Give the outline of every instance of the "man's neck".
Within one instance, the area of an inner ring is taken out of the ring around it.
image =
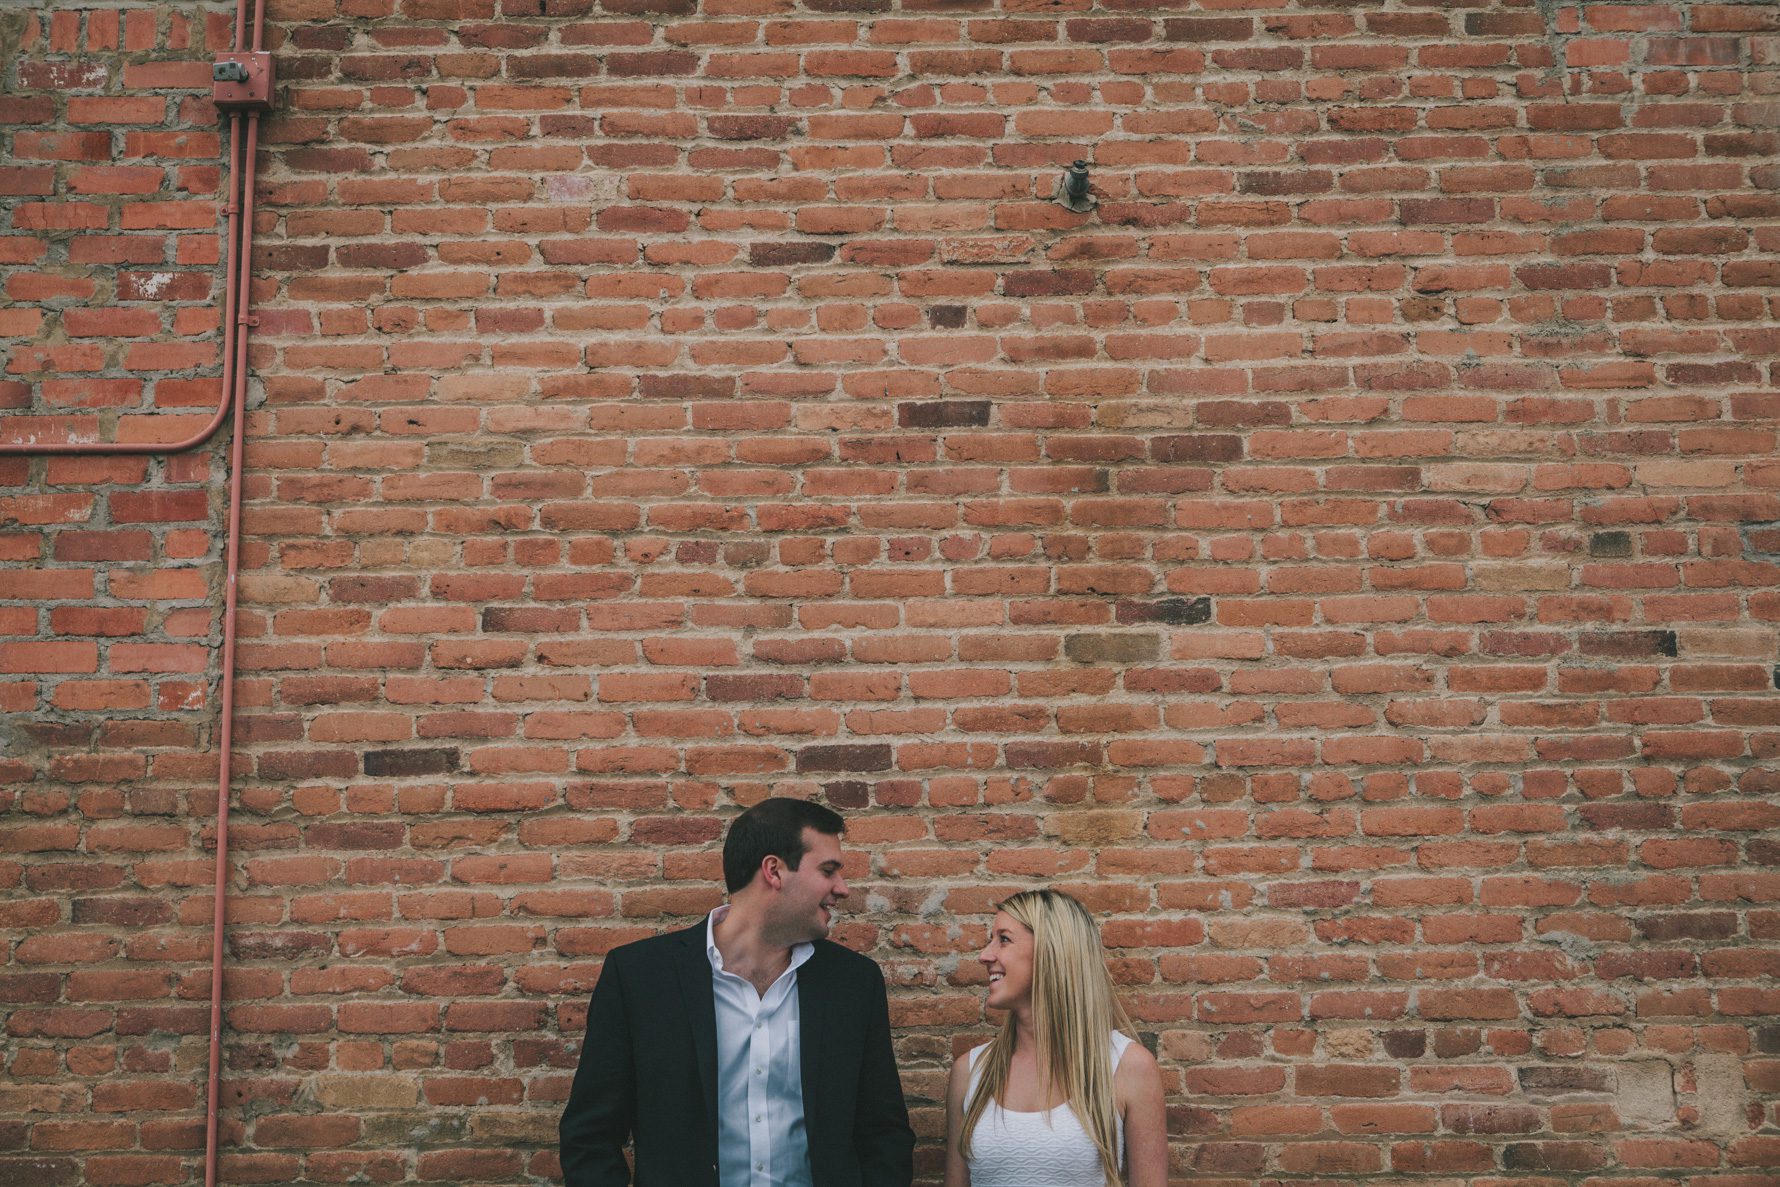
[[[713,924],[713,939],[723,960],[723,969],[749,981],[762,996],[785,971],[791,961],[791,946],[774,943],[764,932],[762,920],[743,903],[732,903],[728,912]]]

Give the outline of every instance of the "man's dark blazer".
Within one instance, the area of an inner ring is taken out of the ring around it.
[[[622,1148],[632,1138],[636,1187],[719,1187],[715,1000],[703,922],[694,927],[619,947],[608,954],[590,1003],[586,1038],[560,1129],[560,1152],[566,1187],[624,1187],[632,1181]],[[874,961],[824,939],[797,972],[803,1102],[813,1187],[909,1187],[914,1139],[894,1061],[883,976]]]

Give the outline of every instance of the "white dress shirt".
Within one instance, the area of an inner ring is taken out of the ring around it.
[[[724,904],[708,916],[706,952],[712,969],[717,1035],[718,1137],[721,1187],[812,1187],[802,1093],[800,1019],[796,971],[814,953],[813,943],[794,945],[787,969],[762,996],[748,980],[726,970],[714,936],[715,925],[730,909]]]

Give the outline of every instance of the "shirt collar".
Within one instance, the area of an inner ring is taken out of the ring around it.
[[[717,973],[725,973],[723,957],[715,941],[714,928],[716,923],[727,915],[730,910],[730,904],[723,904],[714,909],[707,917],[706,936],[706,954],[713,971]],[[792,946],[787,972],[795,971],[813,955],[814,943],[804,942]]]

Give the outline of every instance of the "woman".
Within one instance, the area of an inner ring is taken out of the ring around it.
[[[1155,1058],[1132,1038],[1132,1026],[1116,998],[1096,926],[1081,902],[1059,891],[1039,890],[1018,893],[999,905],[989,942],[977,957],[989,973],[988,1006],[1008,1013],[998,1037],[956,1059],[948,1086],[946,1187],[1165,1187],[1168,1176],[1163,1083]]]

